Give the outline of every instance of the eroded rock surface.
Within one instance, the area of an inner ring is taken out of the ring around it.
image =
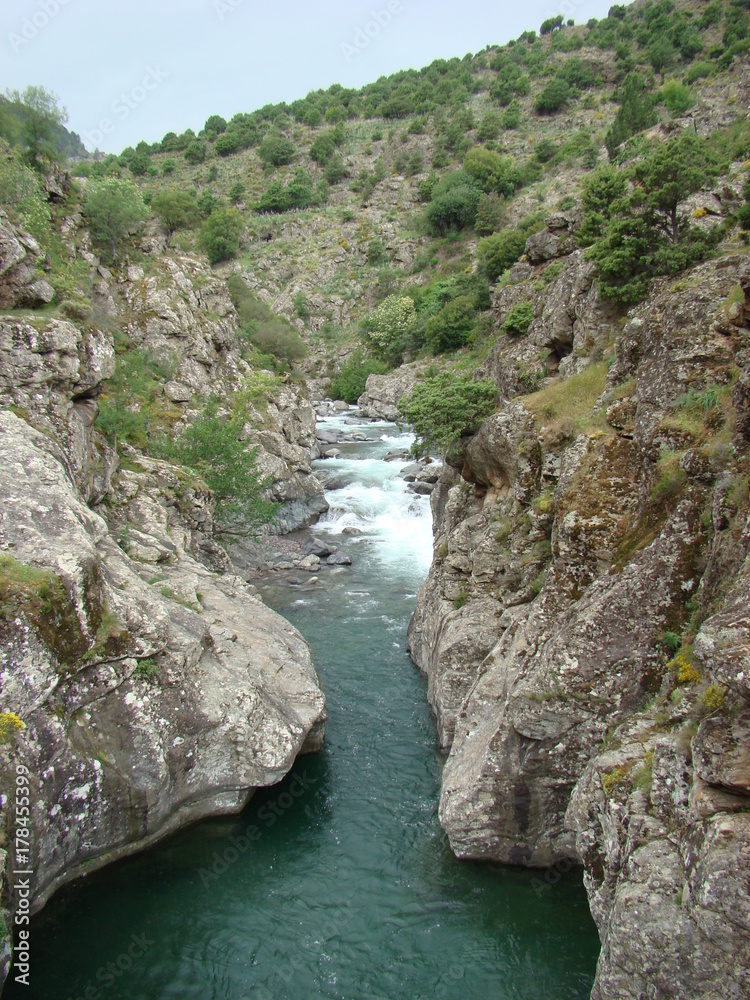
[[[204,482],[184,468],[150,458],[121,440],[115,449],[96,428],[99,400],[115,370],[114,336],[92,325],[22,314],[0,322],[0,588],[0,710],[16,715],[24,727],[0,748],[0,784],[9,789],[20,761],[32,776],[33,907],[38,909],[60,885],[105,863],[145,847],[174,830],[204,816],[241,810],[255,789],[280,781],[299,753],[318,749],[324,736],[325,704],[305,641],[290,625],[263,605],[254,589],[237,576],[216,535],[213,497]],[[282,503],[280,531],[305,525],[325,506],[322,488],[309,470],[316,418],[304,388],[254,371],[242,358],[236,335],[236,318],[224,284],[193,258],[157,258],[149,275],[137,265],[116,276],[73,242],[80,220],[72,219],[62,235],[97,273],[92,310],[119,322],[126,316],[127,348],[156,358],[170,375],[154,384],[160,413],[178,430],[201,412],[212,394],[224,401],[241,389],[247,447],[257,447],[260,469],[272,478],[273,495]],[[17,286],[34,253],[16,233],[18,268],[10,276]],[[0,856],[0,908],[8,916],[13,907]],[[0,977],[5,970],[8,940],[0,935]]]
[[[140,470],[120,473],[111,502],[114,536],[105,520],[82,502],[58,444],[14,415],[0,412],[0,488],[5,499],[0,530],[4,588],[13,617],[3,618],[0,670],[3,703],[25,722],[14,748],[2,753],[3,787],[11,780],[14,762],[24,762],[32,775],[34,899],[37,907],[62,883],[91,868],[143,847],[176,828],[203,816],[241,809],[254,789],[280,780],[301,750],[319,747],[325,706],[306,643],[290,625],[268,609],[236,575],[208,571],[192,554],[206,528],[207,495],[166,464],[143,461]],[[29,598],[24,572],[45,580],[44,598]],[[169,508],[170,481],[180,498]]]
[[[750,266],[742,255],[703,265],[678,285],[664,280],[620,327],[597,300],[588,263],[576,252],[545,264],[519,263],[495,296],[497,323],[555,266],[543,297],[532,298],[535,320],[520,343],[501,337],[480,374],[494,379],[508,400],[451,458],[432,497],[435,531],[434,562],[410,627],[411,655],[425,672],[443,746],[450,751],[443,775],[440,818],[457,855],[537,866],[580,860],[603,945],[594,997],[742,997],[748,993],[748,914],[744,890],[750,849],[748,809],[750,633],[747,395],[750,295]],[[539,259],[552,258],[551,231],[540,241]],[[539,369],[540,349],[554,362]]]
[[[358,405],[362,414],[371,418],[392,421],[403,419],[397,405],[404,396],[410,395],[419,377],[420,371],[423,365],[416,363],[411,365],[406,365],[393,372],[383,375],[371,374],[367,379],[365,392],[358,400]]]

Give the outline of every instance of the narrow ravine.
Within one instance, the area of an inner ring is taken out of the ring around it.
[[[453,857],[436,821],[441,759],[423,682],[405,652],[406,627],[432,554],[429,500],[410,493],[398,474],[400,462],[385,462],[386,453],[410,443],[394,425],[367,423],[347,413],[330,419],[361,439],[338,445],[342,453],[324,466],[344,481],[344,488],[330,494],[331,511],[314,532],[350,553],[352,567],[322,567],[318,582],[270,582],[262,589],[266,600],[308,638],[327,698],[330,717],[324,751],[300,760],[282,784],[256,796],[240,818],[202,823],[146,854],[121,863],[58,895],[33,922],[33,985],[27,990],[9,982],[4,998],[94,998],[207,1000],[357,998],[494,998],[528,1000],[588,997],[599,944],[578,873],[543,879],[538,873],[460,862]]]

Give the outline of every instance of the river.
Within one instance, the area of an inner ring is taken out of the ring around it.
[[[199,823],[144,854],[120,862],[57,894],[32,923],[32,987],[8,983],[2,1000],[111,1000],[358,1000],[365,997],[380,1000],[564,1000],[589,997],[599,945],[579,873],[539,873],[455,860],[436,819],[442,759],[423,680],[405,652],[406,627],[432,554],[429,500],[410,493],[397,474],[402,463],[383,461],[387,452],[410,443],[394,425],[366,422],[344,413],[325,422],[367,438],[337,445],[342,454],[321,464],[348,485],[328,495],[332,510],[314,532],[350,553],[352,567],[322,567],[318,583],[289,584],[279,577],[262,587],[265,600],[294,624],[310,642],[330,713],[325,746],[320,754],[299,759],[282,784],[257,794],[240,817]]]

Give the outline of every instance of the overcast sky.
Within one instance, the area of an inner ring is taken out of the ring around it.
[[[88,147],[118,152],[140,140],[157,141],[168,131],[199,130],[210,114],[231,115],[270,103],[293,100],[337,82],[347,86],[359,86],[400,69],[422,67],[438,57],[462,56],[493,43],[502,43],[558,13],[582,23],[593,17],[604,17],[613,0],[531,0],[508,2],[481,0],[351,0],[347,3],[336,0],[113,0],[0,0],[1,90],[39,84],[57,93],[69,112],[68,128],[79,133]]]

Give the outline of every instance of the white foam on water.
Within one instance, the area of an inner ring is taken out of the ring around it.
[[[316,463],[316,467],[344,480],[346,487],[326,494],[331,508],[318,524],[327,534],[341,536],[340,543],[350,545],[376,539],[377,545],[373,546],[373,557],[402,576],[401,570],[417,571],[424,577],[428,572],[432,555],[432,525],[429,498],[412,493],[399,475],[400,470],[409,460],[384,461],[387,451],[410,448],[414,440],[413,435],[401,432],[393,424],[356,422],[350,416],[347,430],[368,434],[368,442],[358,442],[358,452],[368,457],[342,456]],[[320,422],[328,424],[342,417],[338,415]],[[346,528],[355,529],[362,534],[344,534]]]

